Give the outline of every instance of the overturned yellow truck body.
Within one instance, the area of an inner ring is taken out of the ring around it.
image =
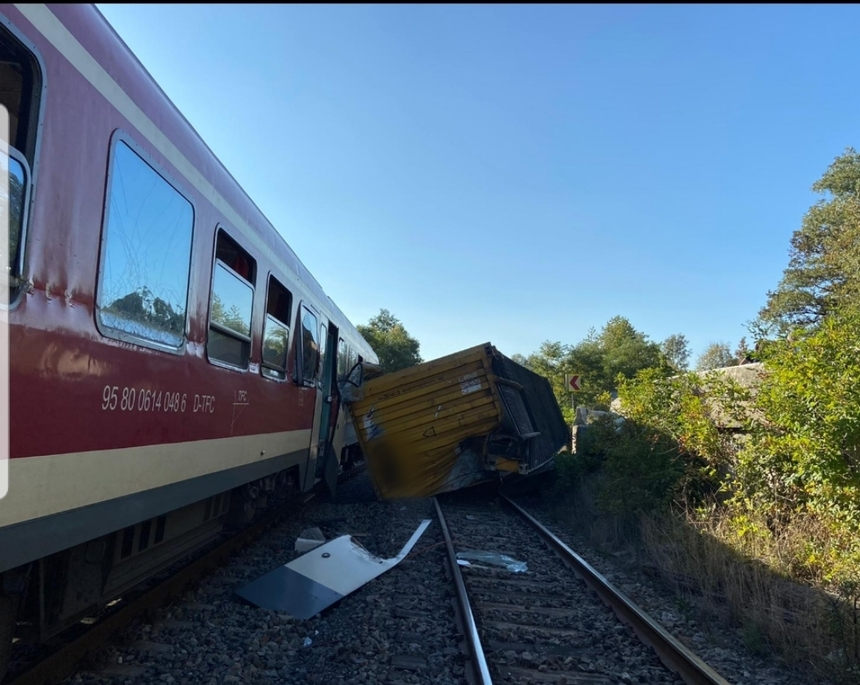
[[[361,398],[352,402],[353,421],[377,493],[381,498],[420,497],[458,489],[513,473],[528,474],[548,466],[556,453],[568,440],[568,430],[548,381],[501,354],[489,342],[457,353],[367,381],[362,386]]]

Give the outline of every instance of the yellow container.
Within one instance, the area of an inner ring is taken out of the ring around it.
[[[548,393],[552,396],[547,382],[504,357],[489,342],[457,353],[367,381],[362,387],[362,398],[352,403],[353,421],[378,495],[383,498],[422,497],[460,488],[510,472],[526,473],[535,466],[534,439],[538,435],[522,384],[503,377],[503,368],[516,367],[545,385]],[[553,397],[552,402],[563,427],[563,420]],[[559,447],[567,440],[563,436]]]

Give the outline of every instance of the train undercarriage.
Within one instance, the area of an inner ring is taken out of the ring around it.
[[[298,497],[300,491],[298,466],[288,469],[78,545],[0,574],[0,683],[7,670],[14,642],[37,644],[45,641],[92,614],[141,583],[219,538],[225,531],[248,524],[269,508]]]

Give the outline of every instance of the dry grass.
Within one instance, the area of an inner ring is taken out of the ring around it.
[[[594,473],[556,499],[555,516],[587,539],[592,546],[606,553],[628,557],[658,570],[661,581],[674,590],[682,604],[695,606],[706,616],[739,629],[748,649],[763,655],[779,655],[785,662],[806,671],[817,682],[824,678],[843,683],[860,683],[860,585],[827,586],[823,564],[807,563],[811,541],[821,542],[827,531],[813,519],[796,522],[776,538],[765,528],[748,523],[756,533],[747,533],[721,509],[715,508],[706,513],[641,517],[635,520],[621,520],[601,512],[598,504],[602,477]]]
[[[821,537],[823,531],[819,523],[809,519],[787,528],[779,536],[746,534],[738,536],[737,522],[713,509],[708,515],[669,516],[661,518],[649,517],[641,519],[642,540],[650,558],[679,592],[695,595],[705,608],[741,628],[748,648],[763,653],[778,653],[787,663],[801,666],[816,676],[857,683],[860,638],[857,590],[849,585],[826,591],[823,576],[807,578],[818,586],[797,582],[791,578],[799,569],[811,574],[808,565],[798,563],[808,552],[811,540]]]
[[[638,547],[641,539],[638,522],[634,520],[622,520],[615,516],[604,513],[598,505],[599,495],[605,479],[602,473],[589,475],[574,487],[566,490],[561,496],[555,498],[554,515],[566,524],[569,529],[575,531],[589,541],[592,546],[601,551],[615,553],[622,551],[631,551]]]

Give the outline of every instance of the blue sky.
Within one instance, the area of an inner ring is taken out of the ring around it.
[[[697,356],[712,342],[737,343],[787,266],[789,238],[816,197],[809,187],[847,146],[860,147],[860,91],[854,83],[860,70],[860,8],[853,6],[429,6],[99,5],[101,11],[350,319],[361,324],[387,307],[419,341],[426,360],[489,340],[507,355],[533,352],[544,339],[574,344],[618,314],[656,341],[683,332]]]

